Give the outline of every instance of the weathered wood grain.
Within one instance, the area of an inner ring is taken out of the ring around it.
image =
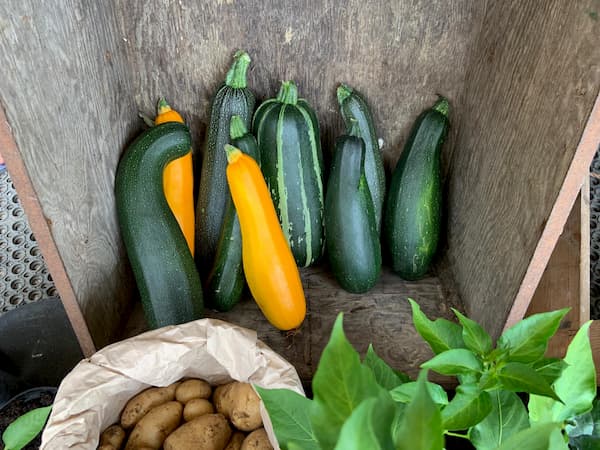
[[[123,64],[124,42],[118,33],[111,2],[89,2],[77,0],[64,0],[59,2],[11,1],[0,3],[0,56],[2,71],[0,79],[0,96],[24,162],[78,302],[97,346],[104,345],[112,340],[129,306],[134,287],[126,265],[124,249],[119,239],[114,202],[113,181],[118,159],[125,144],[138,123],[128,75]],[[59,295],[67,297],[72,294],[59,287]],[[60,265],[54,265],[49,269],[53,275],[60,269]]]
[[[582,271],[589,273],[589,247],[587,252],[588,258],[581,254],[582,234],[582,213],[585,208],[581,193],[572,210],[564,230],[560,237],[529,306],[526,316],[538,313],[568,307],[572,308],[561,324],[561,328],[566,329],[576,330],[586,321],[590,319],[589,308],[589,292],[584,290],[581,285]]]
[[[362,1],[267,0],[259,3],[228,0],[202,2],[178,1],[140,1],[118,0],[121,34],[125,37],[136,101],[141,110],[151,111],[159,95],[164,95],[185,114],[193,129],[198,150],[208,116],[211,98],[219,84],[223,82],[233,54],[239,48],[247,49],[253,61],[249,73],[249,85],[261,100],[277,94],[281,80],[292,79],[297,82],[300,94],[315,106],[321,125],[322,139],[325,153],[332,151],[334,138],[341,132],[343,123],[338,111],[335,90],[341,81],[353,86],[365,95],[373,109],[378,131],[385,142],[384,151],[387,164],[395,164],[413,120],[420,111],[433,103],[439,92],[454,100],[462,90],[470,45],[475,41],[483,4],[466,0],[449,2],[437,1],[396,1],[378,0],[366,3]]]
[[[556,209],[555,228],[545,248],[549,256],[574,201],[592,156],[584,154],[571,166],[584,127],[600,88],[600,50],[597,39],[600,23],[589,13],[597,10],[597,3],[591,0],[579,2],[550,1],[538,2],[507,1],[489,3],[477,48],[473,53],[460,103],[463,111],[449,171],[449,202],[448,253],[457,288],[467,311],[495,335],[501,331],[526,273],[569,168],[572,181]],[[534,288],[547,262],[547,258],[537,262],[537,279],[532,274],[529,288]],[[534,289],[529,289],[530,297],[521,299],[523,315]]]

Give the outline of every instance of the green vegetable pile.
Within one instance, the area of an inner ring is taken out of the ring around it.
[[[549,340],[557,330],[568,309],[532,315],[504,332],[494,347],[490,335],[476,322],[455,311],[460,324],[443,319],[429,320],[416,303],[411,300],[414,327],[436,355],[424,364],[416,382],[390,368],[370,346],[363,361],[345,337],[341,313],[334,326],[330,340],[323,352],[312,385],[314,399],[310,400],[288,390],[273,390],[257,388],[272,421],[277,438],[283,450],[352,450],[367,449],[396,450],[443,450],[448,436],[468,440],[477,450],[598,449],[600,440],[600,409],[596,400],[596,375],[588,333],[591,321],[583,325],[570,344],[564,359],[545,357]],[[457,376],[458,382],[455,394],[450,400],[442,387],[427,380],[429,370],[445,375]]]

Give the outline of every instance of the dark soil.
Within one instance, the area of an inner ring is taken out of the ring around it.
[[[0,436],[8,426],[11,423],[16,419],[27,412],[37,408],[51,405],[53,403],[56,391],[56,388],[35,388],[24,392],[16,396],[5,404],[0,407]],[[41,442],[41,432],[33,441],[24,448],[24,450],[35,450],[39,449]],[[4,449],[4,444],[0,441],[0,449]]]

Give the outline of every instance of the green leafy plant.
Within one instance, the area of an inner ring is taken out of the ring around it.
[[[370,346],[363,361],[346,338],[343,329],[343,315],[338,315],[330,339],[322,354],[312,385],[314,397],[311,401],[292,391],[257,388],[268,412],[282,450],[339,450],[368,449],[395,450],[443,450],[447,435],[469,440],[477,450],[551,449],[556,450],[600,448],[600,404],[593,404],[596,393],[596,376],[588,333],[591,322],[584,325],[572,340],[564,359],[545,357],[549,340],[557,330],[568,309],[537,314],[523,320],[504,332],[494,345],[492,338],[479,324],[454,309],[458,323],[443,319],[429,320],[415,301],[410,300],[415,329],[432,349],[435,356],[421,365],[422,369],[416,381],[388,366]],[[442,387],[427,380],[428,371],[457,377],[458,384],[451,401]]]
[[[48,406],[34,409],[26,413],[19,417],[7,427],[2,435],[2,439],[6,450],[20,450],[33,440],[42,430],[51,411],[52,406]]]

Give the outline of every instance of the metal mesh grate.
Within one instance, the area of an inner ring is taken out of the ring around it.
[[[600,146],[593,160],[590,170],[590,303],[591,319],[600,319]]]
[[[0,314],[4,313],[26,303],[31,303],[49,297],[56,296],[57,292],[25,215],[24,211],[19,202],[16,191],[7,171],[0,167]]]

